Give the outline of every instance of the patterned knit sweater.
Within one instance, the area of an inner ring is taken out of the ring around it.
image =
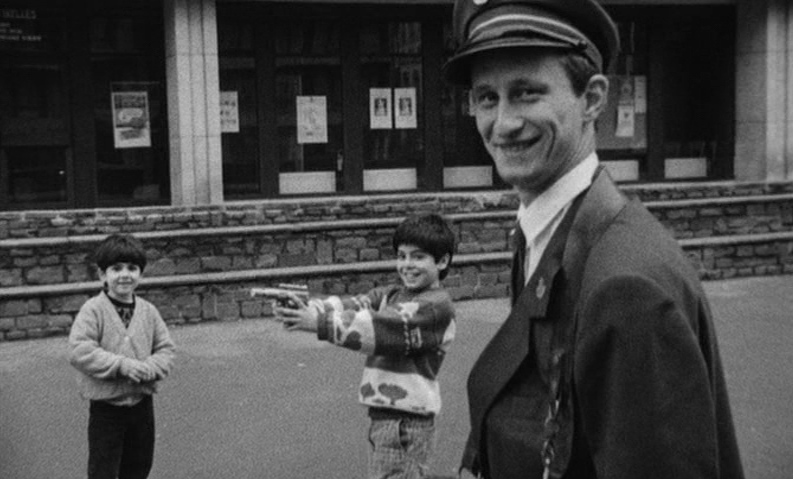
[[[318,319],[318,338],[367,355],[358,400],[365,406],[403,411],[424,415],[436,415],[441,409],[440,390],[437,377],[442,362],[455,333],[455,316],[451,298],[445,289],[435,288],[412,293],[401,286],[377,287],[365,295],[341,298],[334,296],[311,302],[320,312]]]
[[[148,394],[156,393],[156,381],[135,384],[119,374],[121,363],[125,358],[133,358],[151,365],[157,373],[157,380],[165,378],[171,370],[175,347],[167,328],[155,306],[140,297],[136,297],[134,313],[128,327],[125,327],[114,306],[106,294],[102,292],[85,303],[76,316],[69,335],[69,361],[80,372],[78,380],[82,397],[86,399],[101,400],[118,405],[133,405]]]

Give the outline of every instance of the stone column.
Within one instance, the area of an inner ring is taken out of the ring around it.
[[[171,196],[173,205],[180,206],[215,204],[223,203],[222,161],[220,135],[218,52],[217,43],[216,12],[215,0],[164,0],[166,65],[169,121]]]
[[[772,181],[793,179],[793,8],[787,0],[738,0],[737,5],[736,139],[735,175],[737,180],[751,180]]]

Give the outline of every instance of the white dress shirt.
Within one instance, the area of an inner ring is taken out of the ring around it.
[[[535,270],[550,240],[575,198],[590,186],[598,163],[597,155],[593,152],[589,156],[538,196],[528,205],[521,204],[518,210],[517,218],[526,240],[526,261],[524,265],[525,281],[528,282]]]

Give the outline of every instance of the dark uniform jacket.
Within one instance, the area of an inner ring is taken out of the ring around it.
[[[600,167],[590,188],[577,198],[551,240],[535,272],[524,288],[523,265],[525,242],[518,241],[513,267],[513,305],[510,315],[477,360],[468,381],[471,430],[461,466],[492,479],[541,478],[547,465],[548,477],[640,479],[744,478],[723,373],[709,306],[694,269],[673,238],[639,201],[627,201]]]

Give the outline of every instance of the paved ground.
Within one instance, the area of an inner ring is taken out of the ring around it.
[[[334,479],[364,477],[366,412],[354,403],[363,358],[299,333],[286,333],[279,325],[264,320],[173,328],[173,335],[180,349],[177,368],[156,399],[158,442],[152,479],[295,478],[320,477]],[[793,393],[793,276],[705,283],[714,307],[747,479],[787,479],[793,476],[793,416],[790,404]],[[73,372],[65,359],[65,337],[30,341],[0,343],[0,479],[70,479],[84,477],[87,407],[76,395]],[[445,407],[439,419],[439,450],[432,467],[435,474],[451,475],[455,470],[468,428],[464,387],[466,375],[479,351],[506,317],[506,300],[459,302],[459,335],[441,373]]]

